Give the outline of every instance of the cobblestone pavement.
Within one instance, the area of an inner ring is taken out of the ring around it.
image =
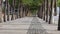
[[[38,19],[35,17],[26,17],[18,19],[12,21],[1,23],[0,24],[0,34],[47,34],[45,31],[45,30],[42,26]]]
[[[28,31],[27,34],[48,34],[45,29],[44,29],[39,21],[35,16],[32,21]]]

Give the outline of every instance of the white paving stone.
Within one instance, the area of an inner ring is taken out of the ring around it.
[[[57,30],[58,26],[59,25],[53,24],[49,24],[44,21],[43,20],[38,18],[41,23],[41,24],[46,31],[47,33],[52,34],[60,34],[60,31]]]
[[[25,18],[20,18],[15,20],[9,21],[2,23],[0,23],[0,34],[27,34],[27,32],[31,23],[31,22],[33,18],[34,17],[23,17]]]

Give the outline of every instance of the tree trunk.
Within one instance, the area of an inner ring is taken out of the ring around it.
[[[0,23],[4,21],[1,20],[3,20],[2,11],[2,0],[0,0]]]
[[[56,4],[57,0],[54,0],[54,16],[58,15],[57,14],[56,7],[57,9],[57,2]]]
[[[12,13],[12,17],[11,20],[13,20],[14,16],[13,15],[14,11],[13,13],[14,9],[12,7],[11,9]]]
[[[45,14],[44,16],[45,13],[44,8],[45,10],[45,5],[43,1],[42,13],[42,19],[45,20]],[[45,1],[46,0],[44,0],[44,1]]]
[[[47,5],[46,9],[47,7],[46,14],[46,22],[48,22],[48,17],[49,13],[48,15],[49,11],[49,0],[47,0],[47,4],[45,5]]]
[[[24,7],[21,8],[23,8],[22,11],[22,17],[24,17]]]
[[[17,18],[20,18],[20,0],[19,0],[18,9],[18,14]]]
[[[13,0],[13,4],[12,11],[13,9],[12,14],[12,20],[14,20],[14,16],[15,8],[14,9],[15,2],[14,4],[15,0]]]
[[[38,14],[39,19],[40,18],[40,14],[41,6],[39,6],[37,16]]]
[[[38,17],[42,19],[43,17],[43,3],[39,8],[38,13]]]
[[[18,5],[18,9],[17,12],[18,10],[17,14],[17,18],[19,18],[19,7]]]
[[[46,0],[44,0],[44,16],[43,20],[46,20]]]
[[[25,13],[27,17],[28,12],[28,8],[26,6],[26,12]]]
[[[23,17],[25,17],[25,8],[24,6],[23,13]]]
[[[20,11],[20,15],[22,18],[22,11],[23,9],[21,5]]]
[[[7,13],[8,11],[7,19],[9,22],[9,18],[10,16],[9,17],[10,13],[10,8],[8,0],[7,1]]]
[[[8,10],[8,4],[7,0],[4,1],[6,2],[5,9],[4,18],[4,22],[8,21],[7,20]]]
[[[53,23],[52,22],[52,13],[53,11],[52,10],[54,6],[53,3],[54,0],[51,0],[51,8],[49,20],[49,24]]]
[[[22,14],[23,8],[22,0],[20,0],[20,19],[22,17],[23,13]]]
[[[60,32],[60,6],[59,8],[59,16],[58,25],[58,29]]]
[[[41,19],[43,19],[43,11],[44,5],[43,3],[41,9],[43,9],[39,12],[41,12]]]

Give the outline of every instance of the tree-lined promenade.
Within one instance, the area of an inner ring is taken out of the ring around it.
[[[11,21],[11,20],[14,20],[19,18],[21,18],[26,16],[33,16],[33,15],[37,15],[40,18],[49,23],[48,24],[51,24],[52,23],[52,19],[54,18],[52,17],[54,15],[55,16],[57,15],[56,7],[58,6],[60,7],[60,0],[5,0],[4,2],[3,0],[0,0],[0,20],[1,22]],[[59,15],[58,30],[60,30],[60,15]],[[60,11],[59,11],[60,14]],[[53,11],[53,10],[55,10]],[[53,13],[53,12],[55,12]]]

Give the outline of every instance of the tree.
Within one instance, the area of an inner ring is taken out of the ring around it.
[[[50,11],[49,23],[50,25],[52,22],[52,13],[53,11],[52,10],[54,6],[53,3],[54,0],[51,0],[51,4],[50,8],[51,6]]]
[[[2,21],[2,0],[0,0],[0,24]]]
[[[46,0],[44,0],[44,13],[43,20],[47,20],[45,19],[46,17]]]
[[[56,10],[57,6],[57,0],[54,0],[54,16],[58,15],[57,14],[57,8]]]
[[[59,7],[59,16],[58,25],[58,29],[60,32],[60,0],[58,0],[57,3],[57,4]]]
[[[24,0],[23,3],[24,4],[30,6],[28,7],[30,11],[31,10],[32,13],[35,12],[38,8],[41,4],[42,0]],[[29,12],[29,11],[28,10],[28,12]],[[34,10],[35,10],[35,11],[34,11]]]
[[[46,22],[48,22],[48,18],[49,12],[49,0],[47,0],[46,6],[47,4],[46,11]]]
[[[28,6],[29,10],[32,9],[33,10],[37,10],[38,6],[40,6],[42,2],[42,0],[21,0],[22,4],[23,5]],[[18,4],[14,7],[17,7],[19,3],[18,1],[20,0],[15,0],[18,2],[15,4]],[[10,5],[12,6],[12,0],[9,0]],[[29,12],[29,11],[28,10],[28,12]]]

